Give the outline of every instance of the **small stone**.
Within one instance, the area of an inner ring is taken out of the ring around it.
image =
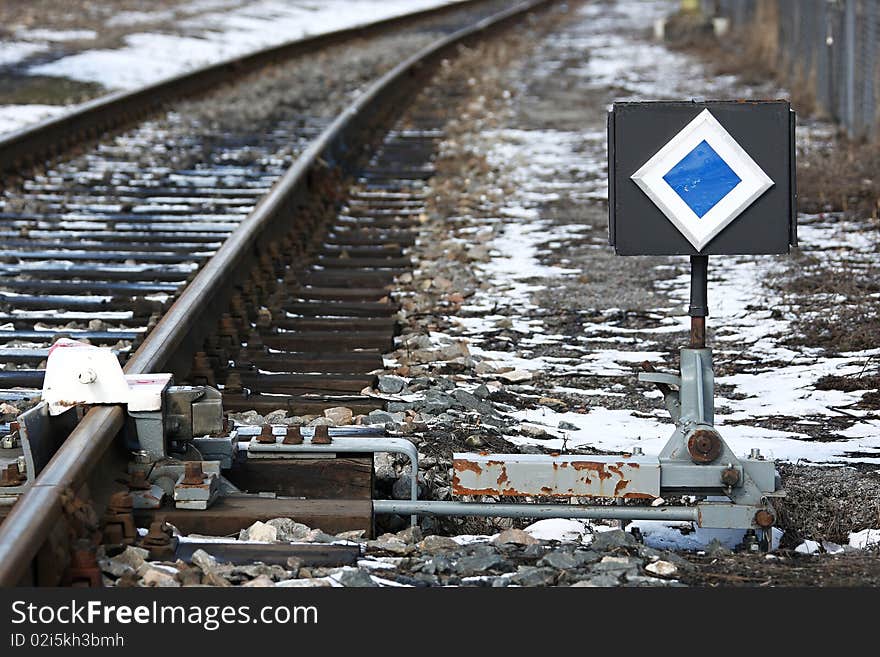
[[[204,572],[214,570],[218,567],[218,563],[214,557],[202,549],[201,548],[194,551],[191,560],[191,562],[200,568]]]
[[[376,480],[382,482],[393,482],[398,478],[394,458],[391,454],[378,452],[374,456],[374,470]]]
[[[337,426],[347,425],[351,424],[353,413],[351,409],[346,407],[335,407],[324,410],[324,416],[331,421]]]
[[[264,418],[255,411],[247,411],[240,413],[230,413],[229,418],[233,420],[238,424],[249,426],[255,426],[264,424]]]
[[[412,479],[410,474],[404,474],[395,481],[392,487],[392,498],[399,500],[407,500],[411,499],[411,483]],[[421,496],[424,489],[424,483],[421,481],[417,481],[417,496]]]
[[[593,570],[598,573],[608,572],[619,573],[627,571],[631,571],[635,574],[642,563],[641,559],[627,557],[605,556],[600,562],[592,566]]]
[[[426,537],[416,545],[422,551],[431,554],[459,549],[460,545],[451,538],[437,535],[431,535]]]
[[[99,559],[98,561],[101,571],[116,578],[136,573],[137,569],[133,568],[129,565],[115,561],[112,559]]]
[[[20,412],[20,408],[8,403],[4,402],[0,404],[0,415],[18,415]]]
[[[532,374],[529,372],[521,370],[514,370],[512,371],[499,374],[497,377],[509,383],[519,383],[532,380]]]
[[[392,535],[389,539],[382,538],[367,542],[367,548],[388,552],[395,554],[405,555],[412,549],[404,542]]]
[[[554,585],[557,574],[555,570],[551,568],[528,566],[520,566],[515,574],[510,578],[510,583],[526,587],[549,586]]]
[[[214,571],[209,571],[204,574],[203,583],[211,586],[220,587],[231,587],[231,583],[225,577]]]
[[[343,532],[336,534],[336,537],[341,540],[356,541],[363,538],[365,535],[365,530],[352,530],[350,531]]]
[[[359,569],[354,569],[350,570],[344,570],[340,575],[338,579],[339,583],[346,587],[377,587],[376,583],[372,580],[371,576],[365,570]]]
[[[391,413],[380,410],[372,410],[367,416],[367,422],[370,424],[375,424],[384,425],[390,423],[395,422],[395,418]]]
[[[482,573],[489,570],[499,567],[503,562],[502,556],[494,552],[490,554],[480,554],[461,558],[455,565],[456,572],[464,576]]]
[[[256,521],[246,530],[247,534],[247,540],[253,541],[274,542],[278,539],[278,531],[276,527],[260,521]]]
[[[141,567],[149,555],[148,551],[144,549],[132,546],[127,546],[123,552],[111,558],[110,561],[123,565],[126,565],[136,570]]]
[[[547,566],[561,570],[571,569],[579,565],[572,554],[560,551],[551,551],[537,562],[537,566]]]
[[[619,586],[619,579],[615,576],[607,574],[603,574],[585,580],[581,580],[571,585],[574,587],[597,587],[606,588]]]
[[[396,394],[402,391],[406,383],[404,379],[396,376],[384,375],[380,375],[378,378],[378,387],[379,391],[388,394]]]
[[[312,530],[306,525],[295,521],[289,518],[274,518],[267,521],[265,524],[276,529],[276,541],[293,542],[304,541]]]
[[[661,577],[671,577],[678,573],[675,565],[667,561],[659,560],[645,566],[645,571]]]
[[[484,442],[480,436],[474,434],[467,437],[464,442],[467,447],[473,449],[478,449],[484,446]]]
[[[336,541],[336,537],[325,533],[318,529],[311,529],[303,539],[304,542],[321,543],[329,544]]]
[[[625,547],[636,547],[638,543],[635,537],[630,534],[619,529],[616,529],[599,533],[594,536],[591,546],[593,550],[608,550]]]
[[[289,556],[286,562],[286,567],[289,572],[287,578],[294,578],[298,577],[303,564],[303,559],[299,557],[293,556]]]
[[[423,540],[423,536],[421,530],[418,526],[411,526],[395,534],[396,537],[406,543],[417,543]]]
[[[325,417],[318,417],[308,422],[307,426],[311,427],[322,426],[336,426],[333,420],[329,418]]]
[[[507,544],[514,544],[528,546],[538,544],[539,541],[523,530],[515,528],[511,528],[501,532],[492,542],[498,545]]]
[[[521,434],[530,438],[544,440],[554,438],[554,436],[547,432],[545,428],[533,424],[523,423],[520,427],[520,432]]]
[[[488,398],[490,393],[489,389],[483,384],[481,384],[475,388],[472,393],[475,397],[481,400],[484,400]]]
[[[532,559],[539,559],[547,553],[548,548],[537,541],[535,544],[526,546],[522,553],[524,557]]]
[[[274,587],[275,584],[271,578],[264,574],[258,576],[242,585],[244,587]]]
[[[559,429],[567,431],[579,431],[580,429],[578,426],[566,421],[560,421],[557,426]]]
[[[265,424],[284,424],[287,417],[287,411],[283,409],[279,409],[268,413],[265,417]]]
[[[149,568],[142,574],[142,582],[144,586],[151,587],[180,587],[180,582],[173,576],[167,573],[161,571],[155,568]]]

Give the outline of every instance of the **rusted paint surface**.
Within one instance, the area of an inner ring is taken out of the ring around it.
[[[481,454],[453,454],[453,492],[458,495],[481,495],[621,498],[626,499],[652,499],[660,496],[660,473],[659,460],[655,457],[636,456],[592,457],[553,454],[549,455],[495,454]]]

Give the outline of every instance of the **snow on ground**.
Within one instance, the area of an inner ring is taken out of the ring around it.
[[[132,89],[206,65],[292,40],[333,31],[437,6],[456,3],[462,0],[328,0],[318,3],[308,1],[260,0],[245,3],[240,0],[194,0],[166,11],[121,12],[107,22],[108,27],[135,27],[140,24],[167,21],[175,30],[133,32],[123,37],[124,47],[86,50],[27,67],[26,72],[31,75],[50,76],[103,85],[109,90]],[[33,55],[47,52],[58,42],[87,41],[98,37],[94,30],[53,30],[46,27],[14,30],[14,41],[0,42],[0,66],[15,66]],[[73,106],[25,105],[0,105],[0,135],[37,123]]]
[[[34,124],[58,115],[68,110],[68,106],[34,104],[27,104],[23,105],[0,105],[0,135],[12,132],[28,125]]]
[[[321,3],[303,2],[282,2],[278,0],[260,0],[178,21],[177,28],[187,34],[170,34],[147,32],[130,34],[124,38],[125,46],[117,49],[91,50],[32,67],[29,71],[34,74],[65,77],[85,82],[96,82],[112,89],[131,89],[211,63],[302,37],[324,33],[443,4],[449,4],[449,0],[329,0]],[[137,24],[139,17],[129,15],[130,25]]]

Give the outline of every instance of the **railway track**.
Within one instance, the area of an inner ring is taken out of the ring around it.
[[[429,12],[426,26],[407,22],[413,54],[380,76],[341,111],[292,115],[251,133],[206,129],[189,137],[197,145],[175,163],[173,156],[145,167],[138,157],[164,147],[181,133],[155,120],[22,180],[17,195],[7,194],[0,211],[0,326],[1,398],[16,403],[42,384],[44,363],[50,344],[63,335],[114,348],[129,374],[168,371],[180,382],[220,387],[224,410],[266,412],[283,409],[294,415],[319,415],[329,408],[344,407],[359,415],[381,407],[381,401],[362,392],[374,384],[374,371],[382,366],[382,353],[392,349],[396,309],[392,281],[410,266],[406,250],[413,245],[412,225],[420,221],[433,152],[444,122],[442,97],[423,90],[437,64],[461,45],[519,18],[545,2],[530,1],[498,11],[503,2],[471,2],[443,13]],[[71,535],[51,537],[60,517],[70,523],[70,493],[86,484],[99,517],[118,491],[106,473],[124,473],[128,456],[115,439],[126,419],[120,406],[91,408],[14,506],[0,528],[0,583],[58,580],[62,569],[33,566],[70,552]],[[312,463],[272,470],[267,462],[244,472],[234,484],[243,490],[265,491],[267,486],[283,497],[318,497],[335,486],[335,500],[291,503],[263,498],[256,509],[228,509],[194,523],[238,525],[250,518],[282,516],[294,506],[309,517],[371,523],[371,456],[358,454],[337,461],[334,475]],[[168,517],[167,511],[142,512],[139,521]],[[302,431],[313,441],[323,429]],[[190,77],[192,88],[204,89],[204,82]],[[180,514],[169,519],[179,526],[187,524]],[[119,112],[138,114],[121,102]],[[219,75],[213,66],[204,76]]]

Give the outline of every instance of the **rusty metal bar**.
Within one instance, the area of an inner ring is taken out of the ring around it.
[[[690,305],[688,311],[691,318],[690,341],[690,349],[703,349],[706,345],[706,318],[708,314],[707,284],[708,280],[708,255],[695,255],[690,257],[691,269]]]
[[[648,519],[670,521],[688,521],[699,522],[699,509],[695,507],[661,507],[602,505],[593,506],[558,504],[518,504],[472,503],[448,501],[422,501],[416,502],[392,500],[373,500],[373,510],[375,514],[411,514],[435,516],[459,516],[525,518],[564,518],[625,520]]]
[[[453,492],[458,495],[548,496],[557,497],[593,497],[631,499],[653,499],[660,496],[660,460],[655,456],[610,456],[507,454],[482,454],[454,453],[453,458]]]

